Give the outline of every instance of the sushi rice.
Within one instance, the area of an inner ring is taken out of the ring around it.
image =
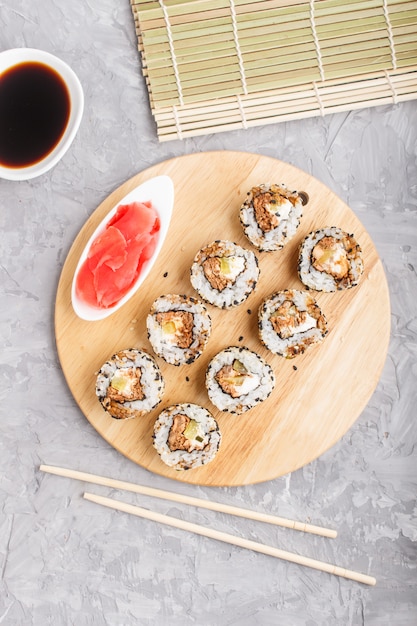
[[[275,385],[275,378],[272,368],[261,356],[245,347],[230,346],[213,357],[208,366],[206,373],[206,387],[210,400],[219,410],[236,414],[240,414],[249,410],[267,398],[271,393]]]
[[[167,465],[177,470],[188,470],[208,463],[213,460],[219,448],[221,441],[221,435],[217,422],[208,410],[198,405],[189,403],[171,405],[161,412],[154,425],[153,444],[162,461]]]
[[[304,196],[295,191],[291,193],[285,185],[264,183],[252,188],[248,193],[247,197],[240,209],[240,220],[245,234],[251,243],[261,251],[271,252],[281,249],[295,234],[300,223],[303,211]]]
[[[245,249],[231,241],[223,240],[217,240],[202,248],[197,254],[191,268],[190,280],[193,287],[202,299],[217,307],[225,309],[237,306],[246,300],[250,293],[255,289],[259,276],[259,270],[257,258],[252,251]]]
[[[144,351],[136,349],[127,349],[114,354],[99,370],[96,381],[96,394],[103,408],[115,419],[126,419],[139,417],[145,415],[157,406],[160,402],[164,393],[165,385],[163,378],[158,366],[152,357]]]
[[[284,290],[265,298],[258,310],[258,319],[259,335],[262,342],[270,351],[286,358],[291,358],[304,353],[308,346],[321,342],[327,334],[327,321],[318,304],[309,292],[298,290]]]
[[[299,252],[298,273],[301,281],[309,289],[326,292],[332,292],[347,289],[357,285],[364,269],[361,249],[353,234],[349,234],[338,227],[333,226],[311,231],[301,244]]]
[[[205,305],[196,299],[185,295],[170,294],[156,298],[146,319],[148,337],[156,354],[161,357],[168,363],[175,365],[189,364],[195,361],[202,353],[207,344],[211,331],[211,319]]]

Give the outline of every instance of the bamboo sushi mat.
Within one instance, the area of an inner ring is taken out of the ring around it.
[[[399,102],[417,98],[417,0],[248,0],[131,0],[140,54],[159,140],[163,141],[256,126],[379,105]]]

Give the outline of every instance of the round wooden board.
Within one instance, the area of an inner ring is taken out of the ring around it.
[[[390,332],[390,309],[388,288],[381,261],[366,230],[347,205],[319,181],[292,166],[269,157],[239,152],[220,151],[188,155],[163,162],[136,175],[112,193],[93,213],[79,233],[67,257],[57,290],[55,317],[56,342],[63,371],[71,391],[81,410],[100,435],[129,459],[155,473],[185,482],[213,486],[232,486],[266,481],[296,470],[319,456],[343,436],[362,412],[376,387],[386,356]],[[246,247],[251,247],[244,235],[238,217],[239,208],[249,188],[263,182],[277,182],[307,193],[309,197],[298,232],[283,250],[273,253],[257,253],[261,272],[258,286],[245,303],[234,309],[223,311],[208,305],[213,324],[213,331],[205,352],[193,365],[174,367],[157,358],[166,382],[166,393],[160,406],[144,418],[125,421],[113,420],[102,408],[95,395],[95,376],[102,364],[119,349],[138,347],[153,353],[146,334],[146,316],[154,299],[162,294],[173,293],[195,294],[189,280],[189,269],[197,249],[215,239],[230,239]],[[173,216],[164,246],[150,274],[134,297],[118,311],[103,321],[87,322],[77,317],[71,306],[71,284],[78,259],[87,241],[99,222],[130,190],[150,178],[162,174],[170,176],[174,182],[175,194]],[[323,343],[309,348],[304,355],[288,360],[270,353],[262,347],[257,335],[257,310],[262,298],[279,289],[303,287],[297,276],[297,251],[302,238],[313,229],[334,225],[354,234],[363,249],[365,270],[359,286],[349,290],[329,294],[317,293],[317,300],[328,319],[329,333]],[[218,421],[222,434],[222,442],[218,455],[209,465],[179,473],[161,462],[152,445],[152,427],[161,408],[177,402],[194,402],[209,408]],[[240,417],[219,412],[209,401],[204,384],[204,374],[210,357],[228,345],[244,345],[262,355],[274,368],[277,386],[267,400]]]

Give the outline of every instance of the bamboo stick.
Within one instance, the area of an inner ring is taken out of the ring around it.
[[[266,91],[271,88],[284,88],[296,84],[301,85],[316,80],[317,83],[320,78],[318,69],[312,58],[310,67],[303,66],[298,62],[291,62],[292,72],[291,78],[284,73],[278,73],[278,65],[272,78],[268,66],[260,67],[256,71],[251,68],[246,72],[246,81],[251,93],[258,91]],[[219,88],[215,95],[220,96],[222,83],[227,83],[230,88],[230,81],[236,80],[237,93],[242,94],[239,70],[234,64],[226,64],[220,80],[215,68],[211,68],[202,79],[199,74],[199,66],[192,72],[183,75],[182,86],[183,93],[190,96],[196,92],[198,97],[203,87],[205,92],[205,100],[209,99],[207,95],[211,84]],[[174,74],[163,74],[157,75],[145,69],[144,75],[154,79],[152,83],[154,94],[175,93],[177,87]],[[361,60],[350,58],[351,63],[340,69],[338,59],[327,66],[327,75],[329,79],[333,76],[340,78],[363,74]],[[386,61],[389,55],[377,52],[371,57],[373,63],[368,65],[368,69],[372,66],[376,69],[383,69],[387,67]],[[409,63],[407,50],[397,50],[397,65],[400,67]]]
[[[181,129],[181,136],[184,138],[201,136],[210,133],[215,133],[228,132],[232,130],[262,126],[270,124],[307,118],[321,116],[319,108],[315,110],[304,111],[299,113],[287,112],[281,115],[275,115],[257,120],[250,120],[243,124],[242,120],[238,120],[234,123],[226,124],[222,124],[204,125],[200,128]],[[354,102],[346,106],[346,103],[340,106],[328,107],[326,114],[357,110],[362,108],[387,104],[392,104],[392,97],[388,95],[385,99],[373,100],[358,103]],[[161,142],[179,139],[177,128],[173,121],[172,125],[168,128],[158,127],[158,137]],[[397,101],[402,102],[415,99],[415,94],[410,94],[406,95],[398,96]]]
[[[253,60],[262,59],[267,53],[271,59],[278,57],[284,57],[294,54],[303,54],[315,50],[313,41],[289,42],[280,40],[271,47],[267,47],[265,40],[262,45],[244,47],[240,45],[245,61],[245,66]],[[214,45],[200,46],[177,54],[177,61],[180,65],[182,71],[186,71],[188,66],[203,62],[209,65],[220,64],[221,59],[229,56],[236,59],[236,50],[233,42],[228,42],[227,46]],[[321,41],[321,50],[335,51],[348,49],[357,50],[366,50],[375,46],[388,46],[387,31],[377,31],[370,33],[356,33],[339,38],[336,43],[332,40]],[[162,68],[170,66],[171,62],[168,48],[153,53],[147,61],[147,68]],[[417,26],[410,25],[406,28],[399,29],[395,37],[396,42],[415,43],[417,34]]]
[[[251,77],[270,76],[272,71],[276,76],[278,72],[292,73],[300,68],[311,72],[311,68],[317,71],[317,63],[315,49],[295,54],[282,54],[278,57],[259,57],[245,63],[245,74],[247,78]],[[206,84],[206,78],[212,76],[217,82],[220,72],[224,81],[227,74],[239,72],[239,68],[237,60],[233,55],[219,59],[213,59],[208,62],[201,61],[188,64],[179,64],[181,73],[181,82],[184,87],[189,81],[194,81],[194,84]],[[345,48],[343,53],[339,52],[334,54],[333,50],[323,51],[322,57],[327,71],[332,69],[333,65],[342,63],[346,66],[351,63],[364,62],[369,68],[370,60],[374,58],[388,63],[391,54],[389,45],[386,40],[379,46],[373,41],[361,50],[352,50]],[[155,68],[149,67],[145,71],[155,86],[172,82],[172,67]],[[400,59],[403,54],[407,55],[408,49],[407,43],[398,45],[397,52]]]
[[[284,121],[320,115],[318,103],[316,106],[306,107],[301,107],[302,111],[294,111],[291,107],[291,112],[289,112],[285,108],[281,114],[279,110],[275,110],[272,115],[267,116],[263,115],[254,120],[250,119],[250,112],[246,111],[246,127],[263,125],[280,121]],[[387,92],[379,98],[373,98],[369,96],[364,100],[359,98],[346,104],[346,99],[341,98],[338,105],[336,101],[325,103],[325,109],[326,113],[331,113],[384,104],[391,104],[393,101],[392,93]],[[200,126],[193,119],[188,130],[182,119],[180,119],[182,132],[186,136],[195,136],[209,132],[220,132],[223,130],[230,130],[234,128],[242,128],[243,126],[240,114],[236,110],[235,114],[236,124],[233,126],[225,122],[226,117],[220,116],[222,124],[209,124],[206,117]],[[415,98],[416,83],[414,83],[412,92],[397,93],[397,102],[403,102]],[[177,134],[173,119],[171,125],[171,130],[164,130],[163,123],[159,126],[159,134],[173,133],[170,138],[176,138]]]
[[[39,469],[44,472],[60,476],[118,489],[167,500],[229,514],[256,521],[259,521],[292,529],[331,538],[335,538],[338,533],[334,530],[325,528],[302,522],[287,519],[243,508],[206,500],[185,495],[144,486],[128,482],[70,469],[46,465],[41,465]]]
[[[241,112],[236,107],[236,103],[233,107],[202,108],[188,112],[182,112],[177,116],[181,124],[181,128],[186,128],[189,123],[196,127],[218,120],[225,124],[237,119],[241,121]],[[242,104],[247,122],[256,119],[260,119],[264,120],[272,115],[277,116],[287,111],[288,107],[286,102],[278,102],[267,105],[263,105],[253,106],[249,103]],[[310,110],[318,111],[318,102],[313,90],[310,94],[302,98],[293,99],[291,109],[292,113]],[[379,91],[371,90],[357,94],[354,100],[356,102],[366,102],[371,99],[375,101],[382,98],[389,98],[392,102],[392,94],[385,88]],[[346,94],[342,93],[339,97],[333,99],[329,102],[321,95],[323,107],[334,106],[342,104],[346,98]],[[172,124],[172,114],[164,113],[155,116],[161,126],[165,120]]]
[[[309,11],[305,10],[300,21],[300,15],[294,16],[290,19],[283,19],[279,16],[274,20],[270,20],[265,23],[259,19],[259,13],[252,15],[247,23],[238,23],[239,39],[253,38],[257,34],[265,36],[283,32],[302,30],[309,31],[311,25]],[[349,27],[355,31],[359,30],[373,30],[377,24],[381,29],[386,31],[386,21],[381,7],[373,12],[373,17],[359,20],[360,15],[348,10],[343,16],[342,23],[335,19],[335,15],[329,15],[327,21],[322,23],[316,17],[316,27],[322,31],[323,38],[326,34],[342,36]],[[201,22],[194,24],[186,22],[175,27],[171,24],[172,33],[176,41],[180,44],[183,31],[185,39],[192,38],[196,33],[200,35],[209,34],[215,35],[217,30],[225,31],[232,21],[231,16],[226,14],[223,18],[212,22],[207,15],[203,15]],[[157,29],[146,29],[142,23],[138,21],[141,30],[146,37],[148,44],[161,39],[166,40],[166,22],[162,23]],[[396,20],[411,22],[415,18],[416,6],[414,1],[410,6],[412,10],[390,13],[390,18],[394,25]]]
[[[204,87],[205,99],[221,98],[227,95],[237,95],[242,93],[240,77],[237,69],[234,74],[226,75],[220,78],[215,76],[205,78],[202,84],[198,79],[182,81],[182,90],[184,101],[190,104],[201,100],[202,85]],[[257,73],[253,75],[247,75],[247,84],[250,92],[266,90],[288,86],[295,86],[306,82],[320,81],[320,76],[317,67],[294,70],[289,78],[285,73],[264,76]],[[358,62],[351,62],[348,66],[336,64],[328,67],[326,73],[329,78],[346,78],[361,74],[366,66]],[[162,107],[164,102],[169,103],[170,98],[175,98],[177,93],[175,80],[173,79],[169,82],[153,82],[152,95],[157,96]],[[373,68],[382,70],[387,67],[386,58],[373,64]]]
[[[174,20],[176,17],[187,16],[187,20],[193,14],[205,13],[215,10],[224,8],[224,0],[208,0],[203,2],[198,0],[190,2],[171,3],[169,0],[165,0],[165,5],[168,10],[170,18]],[[133,2],[132,5],[140,14],[143,20],[153,20],[161,18],[162,11],[158,0],[151,2],[139,0],[137,2]],[[235,0],[235,5],[237,14],[258,11],[260,6],[259,2],[254,2],[246,3]],[[265,10],[281,9],[283,4],[280,0],[266,0],[261,3]],[[297,5],[304,5],[306,0],[287,0],[284,6],[288,7],[294,11],[297,11]]]
[[[386,88],[385,92],[377,94],[367,94],[362,97],[349,93],[344,97],[339,98],[327,101],[322,101],[322,105],[326,113],[330,113],[336,106],[340,105],[345,108],[339,109],[345,111],[349,110],[350,105],[361,103],[363,108],[381,103],[392,104],[394,101],[393,92]],[[292,119],[290,114],[294,113],[298,105],[298,101],[293,98],[294,107],[277,106],[264,107],[254,111],[248,106],[244,107],[246,121],[249,123],[253,116],[262,120],[265,125],[267,119],[278,118],[284,113],[289,115],[288,119]],[[208,108],[205,114],[198,115],[194,115],[192,108],[190,111],[190,117],[187,118],[177,112],[175,117],[173,113],[159,112],[153,112],[157,122],[162,125],[165,120],[169,120],[173,126],[176,118],[181,124],[185,119],[194,120],[196,124],[198,120],[203,120],[202,125],[207,124],[207,128],[213,128],[213,124],[210,123],[213,115],[212,109]],[[396,87],[396,102],[414,99],[417,85],[415,83],[412,89],[403,89]],[[304,98],[298,107],[302,111],[312,109],[315,114],[320,115],[321,112],[318,99],[311,96],[310,107],[308,102]],[[235,105],[235,110],[231,109],[233,114],[240,120],[242,119],[241,111]]]
[[[305,88],[305,85],[311,86],[311,83],[304,83],[300,81],[298,83],[296,80],[294,85],[282,85],[279,92],[291,96]],[[344,88],[343,85],[351,83],[354,76],[347,76],[336,81],[333,86],[333,91]],[[358,85],[362,85],[369,84],[370,77],[371,75],[361,74],[360,77],[362,80],[358,82]],[[316,84],[321,88],[327,87],[332,88],[332,83],[327,80],[324,86],[318,80]],[[202,102],[197,93],[195,101],[190,97],[187,104],[192,105],[196,102]],[[267,98],[272,93],[276,93],[276,89],[269,90],[265,88],[265,93],[264,97]],[[250,95],[254,94],[254,96],[261,94],[261,90],[253,90]],[[381,79],[388,85],[387,80],[384,74],[382,74]],[[207,97],[204,102],[208,102],[211,100]],[[160,108],[164,108],[161,103]],[[237,94],[228,94],[232,96]],[[413,77],[411,73],[409,77]],[[167,106],[169,106],[169,102],[168,100]],[[356,78],[357,82],[360,79]]]
[[[343,568],[339,566],[313,559],[240,537],[200,525],[145,509],[117,500],[100,496],[86,492],[83,497],[90,501],[112,509],[124,512],[159,523],[197,534],[206,537],[271,556],[303,566],[308,567],[334,575],[372,586],[376,584],[376,579],[371,576]]]
[[[224,56],[232,56],[237,60],[235,47],[232,41],[223,42],[207,41],[196,41],[188,48],[176,47],[176,57],[180,65],[192,62],[195,57],[212,62],[217,58]],[[381,30],[371,33],[348,35],[338,40],[330,40],[322,42],[321,50],[323,54],[336,55],[342,53],[346,47],[350,45],[350,49],[357,53],[364,51],[371,47],[371,42],[375,41],[379,46],[384,45],[389,47],[389,41],[386,31]],[[269,48],[268,42],[264,39],[262,45],[252,41],[245,47],[245,42],[241,40],[241,51],[245,60],[256,55],[261,58],[267,54],[272,57],[287,54],[289,50],[291,54],[305,50],[311,50],[313,46],[312,37],[289,42],[286,38],[279,40],[279,44]],[[164,46],[153,52],[149,57],[148,67],[151,67],[153,58],[163,66],[170,64],[169,49]],[[412,30],[410,26],[409,40],[413,43],[416,29]],[[398,37],[404,36],[405,32],[399,30]],[[412,53],[416,55],[415,47],[411,47]],[[211,47],[213,51],[213,56],[210,51]]]
[[[286,7],[282,7],[274,11],[261,10],[262,2],[254,12],[237,14],[237,22],[240,30],[250,29],[255,25],[263,28],[273,24],[298,22],[300,18],[309,17],[309,3],[305,3],[296,10]],[[357,4],[351,3],[344,3],[339,7],[327,9],[323,7],[323,2],[316,3],[315,12],[317,23],[330,24],[335,24],[335,16],[340,16],[342,21],[356,19],[366,19],[374,17],[383,17],[383,10],[380,1],[366,2],[359,0]],[[194,30],[210,23],[214,27],[231,19],[230,8],[227,3],[223,2],[223,8],[219,11],[206,10],[196,14],[188,12],[179,19],[168,10],[170,23],[174,33],[182,30]],[[143,29],[149,32],[163,30],[166,26],[162,11],[159,19],[150,21],[138,9],[137,14]],[[411,13],[415,7],[414,2],[408,2],[396,5],[389,5],[390,14],[394,19],[397,13]]]
[[[265,41],[276,42],[285,39],[297,39],[301,41],[312,38],[311,26],[308,14],[303,20],[289,22],[281,21],[264,26],[253,22],[249,28],[238,28],[240,46],[258,45]],[[378,30],[387,34],[387,26],[382,11],[371,19],[367,18],[360,19],[350,14],[345,16],[340,22],[316,20],[316,28],[320,41],[359,33],[371,32]],[[172,28],[172,35],[175,46],[179,50],[190,47],[201,39],[203,43],[223,41],[225,36],[232,34],[232,22],[230,18],[225,18],[223,24],[213,27],[207,19],[200,25],[194,25],[194,29]],[[143,31],[143,38],[152,53],[152,47],[168,42],[168,37],[165,27],[154,31]],[[404,14],[400,14],[391,16],[392,27],[396,28],[416,23],[417,17],[417,9]]]
[[[165,1],[170,18],[174,24],[184,21],[190,22],[201,19],[206,14],[208,18],[212,15],[216,16],[224,12],[227,7],[223,1],[217,2],[210,1],[204,2],[179,3],[175,6],[170,6],[169,2]],[[241,20],[248,15],[260,14],[269,18],[274,16],[276,12],[293,15],[305,8],[306,2],[266,2],[251,4],[246,4],[235,1],[235,8],[238,19]],[[320,11],[324,15],[341,13],[358,9],[381,8],[379,0],[351,0],[348,6],[343,0],[338,0],[334,2],[326,2],[322,1],[317,4],[316,11]],[[159,25],[163,19],[159,2],[149,3],[140,1],[131,3],[135,10],[140,14],[141,19],[148,29]],[[413,0],[397,0],[396,2],[390,1],[389,6],[390,10],[401,10]],[[145,8],[153,4],[153,8]]]
[[[264,11],[265,12],[287,8],[294,12],[298,7],[302,7],[306,4],[305,0],[264,0],[261,2],[258,0],[247,1],[235,0],[235,7],[237,15]],[[192,0],[177,2],[170,2],[170,0],[165,0],[164,4],[168,9],[170,16],[179,16],[183,15],[187,16],[212,10],[221,9],[225,6],[224,0]],[[348,10],[356,6],[369,8],[368,7],[377,5],[377,0],[351,0],[348,6],[343,0],[321,0],[318,4],[323,11],[329,11],[334,12],[339,8],[342,10]],[[155,17],[160,16],[162,12],[159,0],[131,0],[131,6],[140,12],[143,18],[153,19]],[[414,0],[389,0],[389,7],[404,6],[408,4],[412,4]]]
[[[212,128],[218,123],[226,124],[236,121],[242,121],[241,110],[231,109],[225,112],[220,112],[216,110],[209,110],[203,115],[193,114],[192,111],[190,116],[182,115],[177,117],[182,129],[202,128],[206,125],[207,127]],[[254,122],[266,123],[268,119],[278,119],[288,113],[288,109],[283,106],[277,106],[254,109],[247,107],[244,109],[246,122],[248,125]],[[319,105],[317,99],[312,96],[308,99],[304,99],[300,101],[294,101],[294,105],[291,109],[291,115],[300,114],[310,111],[315,114],[320,114]],[[392,94],[385,92],[373,97],[372,95],[366,94],[351,101],[352,105],[365,105],[372,102],[375,106],[378,103],[385,103],[390,104],[393,100]],[[322,106],[326,112],[330,112],[337,107],[344,106],[346,111],[346,104],[343,98],[339,98],[330,102],[322,102]],[[160,128],[173,125],[173,116],[156,114],[155,118]],[[407,98],[407,94],[400,94],[396,96],[400,102],[403,97]]]

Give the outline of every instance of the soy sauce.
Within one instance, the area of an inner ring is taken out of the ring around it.
[[[57,145],[62,137],[68,123],[70,112],[70,96],[67,86],[59,74],[50,67],[38,62],[24,62],[10,68],[0,75],[0,165],[11,168],[25,167],[36,164],[48,155]]]

